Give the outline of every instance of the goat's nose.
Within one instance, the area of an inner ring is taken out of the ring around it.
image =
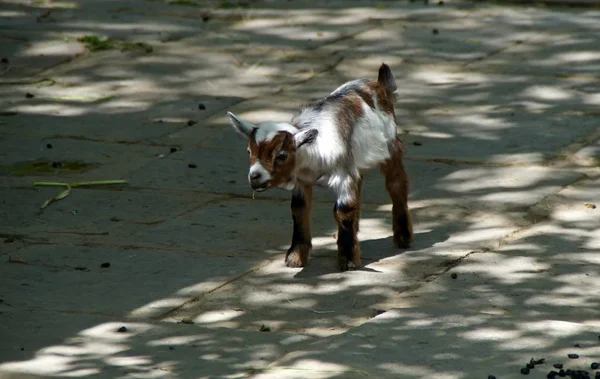
[[[249,176],[251,180],[256,180],[260,178],[261,177],[261,173],[259,172],[254,172],[249,175]]]

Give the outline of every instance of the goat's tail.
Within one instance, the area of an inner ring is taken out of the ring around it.
[[[378,83],[386,92],[390,96],[397,90],[397,86],[391,70],[387,64],[382,63],[379,69],[378,78]]]

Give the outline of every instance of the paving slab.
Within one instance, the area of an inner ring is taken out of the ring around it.
[[[71,338],[64,340],[57,338],[34,356],[21,352],[17,354],[30,357],[25,361],[6,362],[0,365],[0,378],[21,378],[28,374],[48,376],[74,376],[83,375],[106,378],[122,377],[133,378],[158,377],[189,377],[204,378],[227,377],[245,377],[266,368],[267,364],[291,351],[297,346],[311,342],[311,338],[306,336],[232,330],[228,329],[210,329],[199,325],[135,322],[119,319],[109,320],[92,324],[88,317],[88,325]],[[118,334],[117,330],[124,325],[128,332]]]
[[[41,246],[35,245],[18,250],[10,260],[4,260],[0,266],[3,277],[6,281],[4,301],[22,309],[40,309],[119,316],[139,308],[146,307],[135,314],[140,317],[168,311],[176,307],[188,299],[215,288],[223,283],[244,273],[254,267],[258,260],[224,257],[213,257],[207,261],[203,254],[168,254],[155,250],[133,250],[110,248],[88,248],[77,246],[63,246],[59,245]],[[82,311],[81,302],[93,295],[94,300]],[[99,284],[104,289],[99,292],[94,290]],[[52,287],[56,290],[50,295],[47,290]],[[164,297],[162,302],[154,301]],[[107,262],[109,267],[101,266]]]
[[[217,200],[217,196],[202,194],[161,192],[157,191],[108,189],[98,190],[87,188],[76,188],[64,199],[54,202],[42,211],[39,207],[46,201],[64,190],[59,187],[41,188],[1,188],[0,192],[4,198],[11,199],[11,202],[5,202],[0,210],[0,230],[7,235],[11,233],[27,238],[50,241],[55,240],[57,235],[79,237],[80,242],[89,242],[93,240],[119,242],[123,245],[127,245],[127,240],[129,236],[146,230],[152,226],[180,216],[199,207],[203,204]]]

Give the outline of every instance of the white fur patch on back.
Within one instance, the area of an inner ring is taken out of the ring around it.
[[[352,150],[355,161],[355,166],[359,169],[366,169],[389,158],[390,158],[389,143],[394,140],[396,133],[396,127],[393,118],[388,114],[378,109],[373,110],[367,104],[363,103],[364,114],[355,126],[352,138]]]
[[[278,132],[282,131],[286,131],[292,134],[298,133],[298,129],[291,125],[286,123],[267,122],[259,124],[255,136],[255,141],[258,143],[271,140]]]

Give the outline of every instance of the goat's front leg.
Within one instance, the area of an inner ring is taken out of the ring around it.
[[[341,181],[342,185],[337,189],[337,200],[334,209],[334,216],[338,224],[337,241],[338,252],[337,257],[339,268],[342,271],[352,270],[360,267],[361,263],[361,254],[360,247],[357,235],[360,213],[361,191],[362,177],[356,178],[348,177]]]
[[[311,222],[312,196],[312,186],[304,186],[298,185],[293,191],[291,206],[293,222],[293,233],[291,247],[288,249],[285,260],[286,266],[291,267],[303,267],[307,264],[312,247],[310,226]]]

